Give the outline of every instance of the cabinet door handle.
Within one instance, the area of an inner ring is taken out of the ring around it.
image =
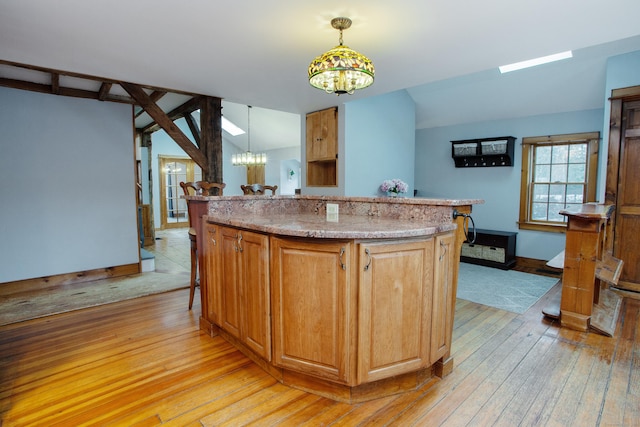
[[[442,261],[445,256],[447,251],[447,247],[442,240],[440,240],[440,244],[441,252],[439,259],[439,261]]]
[[[367,248],[365,249],[365,253],[367,256],[367,263],[364,268],[364,271],[368,271],[369,267],[370,268],[372,260],[369,249]]]
[[[243,252],[242,243],[242,234],[240,233],[239,232],[236,236],[237,240],[237,249],[239,252]]]
[[[340,251],[339,258],[340,264],[342,269],[345,270],[346,270],[346,266],[343,261],[343,256],[345,252],[345,248],[343,246]]]

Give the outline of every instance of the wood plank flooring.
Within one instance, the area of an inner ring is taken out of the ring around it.
[[[71,426],[90,425],[113,426],[236,426],[240,425],[277,426],[439,425],[450,426],[629,426],[640,425],[640,300],[625,299],[615,338],[563,329],[541,317],[541,309],[559,290],[558,286],[522,316],[458,299],[453,343],[454,373],[443,379],[434,379],[419,390],[355,405],[336,402],[284,386],[272,378],[220,337],[211,338],[198,331],[199,304],[187,311],[188,290],[181,290],[0,327],[0,413],[4,426]]]

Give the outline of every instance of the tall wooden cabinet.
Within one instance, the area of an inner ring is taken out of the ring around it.
[[[307,186],[337,186],[338,131],[337,107],[326,109],[307,114],[306,119],[306,155],[307,177]]]
[[[208,293],[213,297],[207,305],[208,311],[212,316],[209,320],[218,324],[227,332],[266,360],[271,360],[271,339],[269,273],[269,239],[267,235],[229,227],[215,226],[208,224],[207,230],[209,248],[207,264],[217,269],[206,279]]]

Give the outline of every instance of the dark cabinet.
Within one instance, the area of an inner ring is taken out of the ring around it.
[[[505,269],[512,269],[516,262],[515,252],[516,248],[516,232],[509,232],[489,230],[476,229],[476,238],[473,244],[466,241],[463,244],[461,252],[461,261],[476,264]]]
[[[513,166],[514,147],[515,137],[508,136],[498,137],[480,139],[462,140],[452,141],[452,157],[456,167],[485,167],[508,166]]]

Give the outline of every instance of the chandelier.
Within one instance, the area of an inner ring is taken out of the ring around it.
[[[309,66],[308,73],[310,85],[328,93],[343,94],[353,94],[355,90],[365,88],[373,84],[375,69],[370,59],[344,45],[342,35],[344,30],[349,28],[353,22],[348,18],[340,17],[331,20],[331,26],[340,31],[339,45],[314,59]]]
[[[241,166],[262,165],[266,165],[267,158],[265,153],[252,153],[251,151],[250,116],[251,106],[247,106],[248,108],[248,120],[247,131],[248,147],[246,152],[237,154],[233,154],[231,160],[233,166]]]

